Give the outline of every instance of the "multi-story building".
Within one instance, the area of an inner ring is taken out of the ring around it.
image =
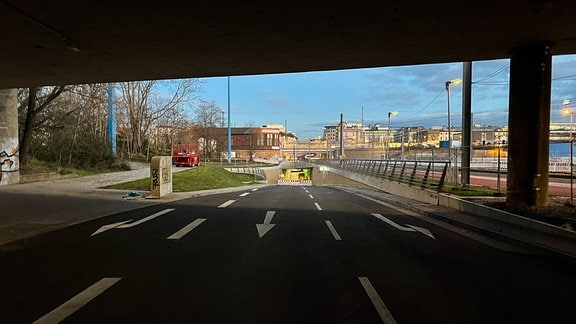
[[[472,146],[482,146],[498,144],[503,144],[507,143],[508,127],[496,126],[484,126],[474,125],[472,132]]]
[[[231,146],[232,152],[232,158],[242,160],[251,161],[257,158],[272,160],[282,160],[291,145],[297,141],[297,137],[293,134],[284,132],[284,127],[277,127],[277,125],[266,125],[263,127],[237,127],[231,128],[231,136],[232,142]],[[221,155],[226,154],[224,149],[227,138],[228,128],[218,128],[217,131],[223,142],[221,146]]]
[[[344,123],[344,127],[342,127],[342,131],[343,137],[345,143],[353,145],[361,143],[363,139],[363,134],[365,130],[360,123]],[[334,145],[338,145],[340,141],[340,125],[331,125],[324,127],[324,139],[330,144]]]
[[[346,145],[361,148],[387,147],[392,148],[400,148],[404,142],[404,146],[419,147],[440,147],[440,142],[448,142],[448,131],[447,127],[436,127],[426,128],[422,126],[403,127],[396,129],[389,129],[378,124],[372,126],[364,127],[354,124],[347,125],[342,129]],[[507,139],[508,127],[502,126],[483,126],[475,125],[472,130],[472,146],[493,145],[499,143],[506,143]],[[339,145],[340,127],[337,125],[324,127],[324,139],[330,144]],[[462,127],[451,127],[450,134],[454,146],[462,141]],[[567,137],[568,132],[566,124],[560,124],[555,126],[551,126],[551,134],[555,134],[559,137]]]

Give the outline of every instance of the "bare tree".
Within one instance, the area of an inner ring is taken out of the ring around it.
[[[194,96],[201,81],[198,79],[184,79],[186,80],[168,81],[142,81],[126,82],[120,83],[121,95],[118,107],[120,111],[119,118],[119,132],[121,132],[127,145],[127,149],[130,154],[143,153],[152,127],[168,123],[171,125],[176,123],[176,121],[185,117],[185,105],[190,103],[196,98]]]
[[[40,88],[36,87],[27,89],[28,94],[25,106],[26,112],[25,116],[26,116],[24,125],[22,129],[22,133],[20,143],[20,153],[19,160],[22,165],[26,165],[28,162],[29,154],[29,150],[33,136],[33,132],[38,126],[37,118],[41,112],[42,112],[59,96],[66,90],[65,86],[58,86],[54,87],[50,87]]]
[[[213,152],[217,151],[218,145],[221,141],[217,128],[218,126],[223,124],[222,117],[222,112],[215,102],[211,102],[201,101],[199,105],[194,110],[194,120],[198,128],[198,140],[201,145],[200,150],[202,150],[205,157],[212,158]]]

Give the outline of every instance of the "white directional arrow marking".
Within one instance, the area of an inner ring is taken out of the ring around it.
[[[408,224],[406,224],[406,225],[423,234],[433,239],[435,239],[435,238],[431,232],[431,231],[425,228],[415,226]]]
[[[272,219],[275,213],[275,211],[267,211],[264,222],[263,224],[256,224],[257,230],[260,238],[261,238],[269,231],[275,226],[275,224],[271,224]]]
[[[170,208],[172,209],[166,209],[146,217],[137,221],[136,222],[127,224],[129,222],[133,220],[129,220],[121,222],[105,225],[101,227],[92,234],[91,236],[93,236],[114,228],[122,228],[122,229],[136,226],[160,216],[168,213],[173,211],[174,209]]]
[[[128,228],[136,226],[168,213],[174,211],[173,207],[169,209],[166,209],[146,217],[137,221],[133,223],[120,225],[118,228]]]
[[[408,227],[404,227],[381,215],[376,213],[372,213],[371,215],[381,220],[395,228],[401,231],[412,232],[419,232],[433,239],[436,239],[428,229],[422,228],[416,226],[410,225],[407,224]]]
[[[92,236],[96,235],[111,229],[132,221],[131,219],[126,221],[111,224],[105,225],[101,227],[93,233],[90,235]]]

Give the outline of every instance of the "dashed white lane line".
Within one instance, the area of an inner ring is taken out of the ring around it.
[[[325,221],[325,222],[333,236],[335,240],[341,241],[342,240],[339,234],[336,230],[332,223],[328,220]]]
[[[380,317],[385,324],[395,324],[397,323],[388,309],[384,303],[367,277],[358,277],[361,283],[372,302],[378,313],[379,313]]]
[[[69,300],[49,313],[45,315],[33,323],[58,323],[60,322],[84,306],[92,300],[122,279],[123,278],[104,278]]]
[[[250,195],[249,194],[251,193],[247,192],[245,193],[243,193],[238,196],[243,197]]]
[[[195,220],[191,223],[181,229],[167,238],[168,239],[173,240],[177,240],[181,238],[197,227],[205,221],[207,219],[201,218]]]
[[[315,199],[314,198],[310,193],[309,196],[311,199]]]
[[[234,203],[237,200],[228,200],[228,201],[224,203],[217,207],[220,208],[225,208]]]
[[[258,191],[258,188],[254,188],[250,190],[253,192]]]
[[[317,203],[315,203],[315,205],[317,209],[317,210],[322,211],[323,210],[319,204]]]

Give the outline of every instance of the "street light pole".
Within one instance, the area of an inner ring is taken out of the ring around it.
[[[573,151],[573,118],[574,112],[572,108],[568,107],[569,101],[565,100],[564,102],[565,108],[563,109],[562,114],[566,116],[570,116],[570,131],[569,136],[570,150],[570,206],[573,206]]]
[[[448,160],[451,165],[452,157],[451,151],[452,147],[451,125],[450,106],[450,85],[452,84],[456,85],[460,83],[462,81],[459,79],[453,79],[455,80],[450,80],[445,82],[445,86],[447,91],[447,119],[448,125],[447,123],[448,141]],[[455,168],[454,169],[454,183],[456,184],[458,183],[457,174],[457,166],[455,165],[451,167]]]
[[[393,112],[388,112],[388,125],[386,143],[386,159],[388,160],[390,159],[389,150],[390,135],[391,129],[391,116],[396,115],[399,113],[395,111],[391,111]]]

